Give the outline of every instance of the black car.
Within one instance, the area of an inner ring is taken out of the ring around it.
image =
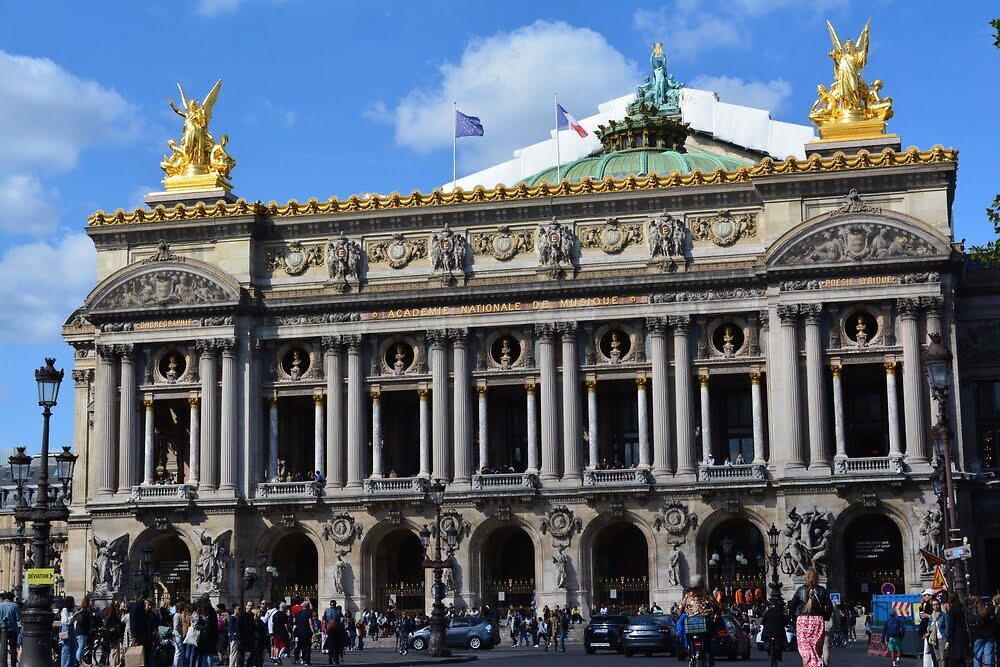
[[[620,654],[623,650],[621,640],[623,631],[628,622],[627,616],[621,615],[593,615],[584,630],[584,646],[586,653],[593,654],[599,649],[613,650]]]
[[[676,654],[676,639],[675,622],[672,617],[665,615],[645,615],[630,618],[622,633],[622,646],[625,656],[629,657],[640,652],[650,657],[654,652]]]
[[[446,631],[445,640],[446,646],[450,648],[491,649],[500,642],[499,630],[496,623],[487,619],[476,617],[455,617],[450,619],[449,625]],[[429,625],[409,634],[408,642],[411,649],[420,651],[425,649],[429,644]]]

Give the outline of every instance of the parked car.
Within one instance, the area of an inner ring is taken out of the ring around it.
[[[500,642],[499,629],[495,623],[486,619],[475,617],[455,617],[450,620],[446,633],[445,640],[448,648],[468,648],[473,650],[486,649],[491,649]],[[428,625],[420,629],[410,633],[408,640],[409,647],[418,651],[428,648],[430,629]]]
[[[594,654],[598,649],[613,650],[619,653],[623,651],[621,641],[623,631],[628,622],[628,618],[623,615],[593,615],[584,630],[584,647],[587,654]]]
[[[786,638],[785,651],[796,651],[797,649],[796,635],[792,627],[794,626],[786,627]],[[757,650],[762,652],[766,652],[767,648],[764,644],[762,634],[763,631],[761,627],[758,631],[755,638],[755,642]]]
[[[714,629],[714,634],[711,639],[712,653],[716,659],[726,657],[733,659],[739,658],[745,660],[750,658],[751,650],[751,640],[738,621],[730,615],[724,613],[720,623]],[[686,653],[683,646],[678,646],[676,653],[678,659],[685,659]]]
[[[675,622],[671,616],[665,615],[647,615],[630,617],[622,633],[622,648],[626,657],[630,657],[636,653],[644,653],[649,657],[655,652],[661,653],[676,654],[676,639]]]

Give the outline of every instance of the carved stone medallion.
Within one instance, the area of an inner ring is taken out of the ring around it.
[[[582,237],[582,245],[586,248],[598,248],[609,254],[617,254],[630,245],[642,242],[642,233],[640,224],[621,224],[617,218],[610,218],[600,225],[587,227],[584,231]]]
[[[301,242],[295,241],[283,248],[269,249],[267,255],[267,269],[271,271],[282,270],[288,275],[297,276],[302,274],[312,266],[321,266],[323,262],[323,255],[321,246],[315,245],[304,246]]]
[[[349,553],[355,540],[360,538],[363,532],[363,526],[355,521],[354,517],[345,513],[334,515],[331,521],[323,526],[322,535],[324,539],[334,541],[336,551],[343,556]]]
[[[583,525],[582,521],[579,517],[575,517],[573,510],[564,505],[551,508],[548,512],[547,517],[540,521],[540,528],[543,534],[549,531],[553,538],[553,546],[568,546],[572,539],[573,534],[581,532]]]
[[[663,530],[673,537],[683,537],[691,530],[697,528],[699,521],[696,514],[690,513],[686,505],[678,502],[668,502],[654,519],[653,526],[655,530],[659,531]]]
[[[508,226],[503,226],[491,233],[482,233],[473,235],[472,243],[475,254],[491,256],[500,261],[508,261],[520,253],[533,251],[534,245],[531,231],[522,231],[512,232]]]
[[[412,260],[426,257],[428,250],[426,240],[409,241],[403,234],[395,234],[391,239],[373,243],[368,246],[368,258],[370,263],[386,263],[393,269],[401,269],[408,265]]]
[[[727,210],[722,210],[717,215],[692,218],[690,227],[693,239],[699,241],[709,241],[724,248],[732,245],[742,238],[751,238],[757,236],[756,213],[745,213],[734,215]]]

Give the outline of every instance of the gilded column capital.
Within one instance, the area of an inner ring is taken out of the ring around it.
[[[710,375],[709,371],[703,370],[698,373],[699,383],[702,388],[705,388],[709,387]]]
[[[71,375],[76,384],[77,387],[87,387],[94,379],[94,371],[91,369],[73,369]]]
[[[324,351],[328,353],[339,353],[343,348],[344,344],[343,337],[335,335],[336,336],[323,336],[321,339],[321,346]]]
[[[279,402],[279,398],[276,392],[266,398],[266,399],[270,408],[277,408]]]
[[[691,320],[690,315],[684,314],[686,315],[672,315],[667,318],[670,326],[674,331],[675,334],[685,334],[689,333]]]
[[[652,334],[660,335],[665,334],[669,325],[668,318],[663,316],[646,317],[646,326]]]
[[[817,325],[820,323],[823,310],[823,304],[804,304],[799,307],[800,314],[804,317],[805,323],[808,325]]]
[[[598,383],[596,379],[587,379],[585,383],[588,391],[588,393],[592,393],[596,392],[597,387]]]
[[[444,347],[448,340],[448,330],[444,329],[436,329],[434,330],[427,330],[425,334],[425,338],[432,347]]]
[[[760,385],[762,376],[762,372],[758,369],[752,369],[749,373],[752,385]]]
[[[379,403],[381,399],[381,393],[382,393],[380,389],[373,389],[369,392],[373,403]]]
[[[194,395],[188,397],[188,401],[190,408],[194,409],[200,407],[200,396]]]
[[[883,362],[885,370],[887,375],[894,375],[896,370],[897,364],[898,362],[894,360],[888,360]]]
[[[485,398],[488,392],[488,388],[486,384],[481,384],[476,386],[476,392],[479,398]]]
[[[638,390],[646,390],[647,380],[646,376],[641,375],[635,378],[636,385]]]
[[[427,387],[419,387],[417,390],[418,396],[420,401],[426,401],[429,395],[430,391]]]
[[[920,301],[918,298],[900,298],[896,300],[896,306],[900,314],[901,319],[914,319],[919,315]]]
[[[318,407],[323,405],[325,401],[325,395],[322,393],[316,393],[312,395],[314,405]]]
[[[152,412],[154,408],[154,401],[153,397],[149,396],[145,396],[143,400],[143,404],[145,412]]]
[[[535,336],[540,340],[546,340],[551,341],[557,333],[557,325],[550,323],[536,323],[534,327]]]
[[[840,378],[843,370],[843,365],[839,363],[835,363],[830,365],[830,369],[833,377]]]
[[[530,378],[525,381],[525,388],[528,396],[534,396],[537,388],[537,382],[532,378]]]
[[[796,304],[783,304],[776,307],[776,311],[782,325],[795,325],[800,313],[800,306]]]

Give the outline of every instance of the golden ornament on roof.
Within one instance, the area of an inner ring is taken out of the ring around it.
[[[870,42],[869,38],[870,22],[869,18],[856,43],[849,39],[841,43],[832,25],[826,21],[833,47],[829,54],[834,63],[834,80],[829,89],[822,85],[817,87],[818,97],[809,114],[810,119],[818,126],[822,139],[851,139],[871,137],[885,134],[886,121],[893,116],[892,99],[879,97],[882,83],[879,79],[868,85],[861,76],[867,63]]]
[[[222,83],[221,78],[200,103],[197,99],[188,99],[179,83],[177,84],[181,97],[181,108],[176,107],[172,98],[168,102],[172,110],[184,119],[182,139],[179,144],[172,139],[167,142],[172,152],[160,164],[166,175],[163,182],[167,190],[198,190],[222,187],[228,190],[231,186],[227,180],[236,162],[227,151],[228,135],[222,135],[217,143],[209,131],[212,114]]]

